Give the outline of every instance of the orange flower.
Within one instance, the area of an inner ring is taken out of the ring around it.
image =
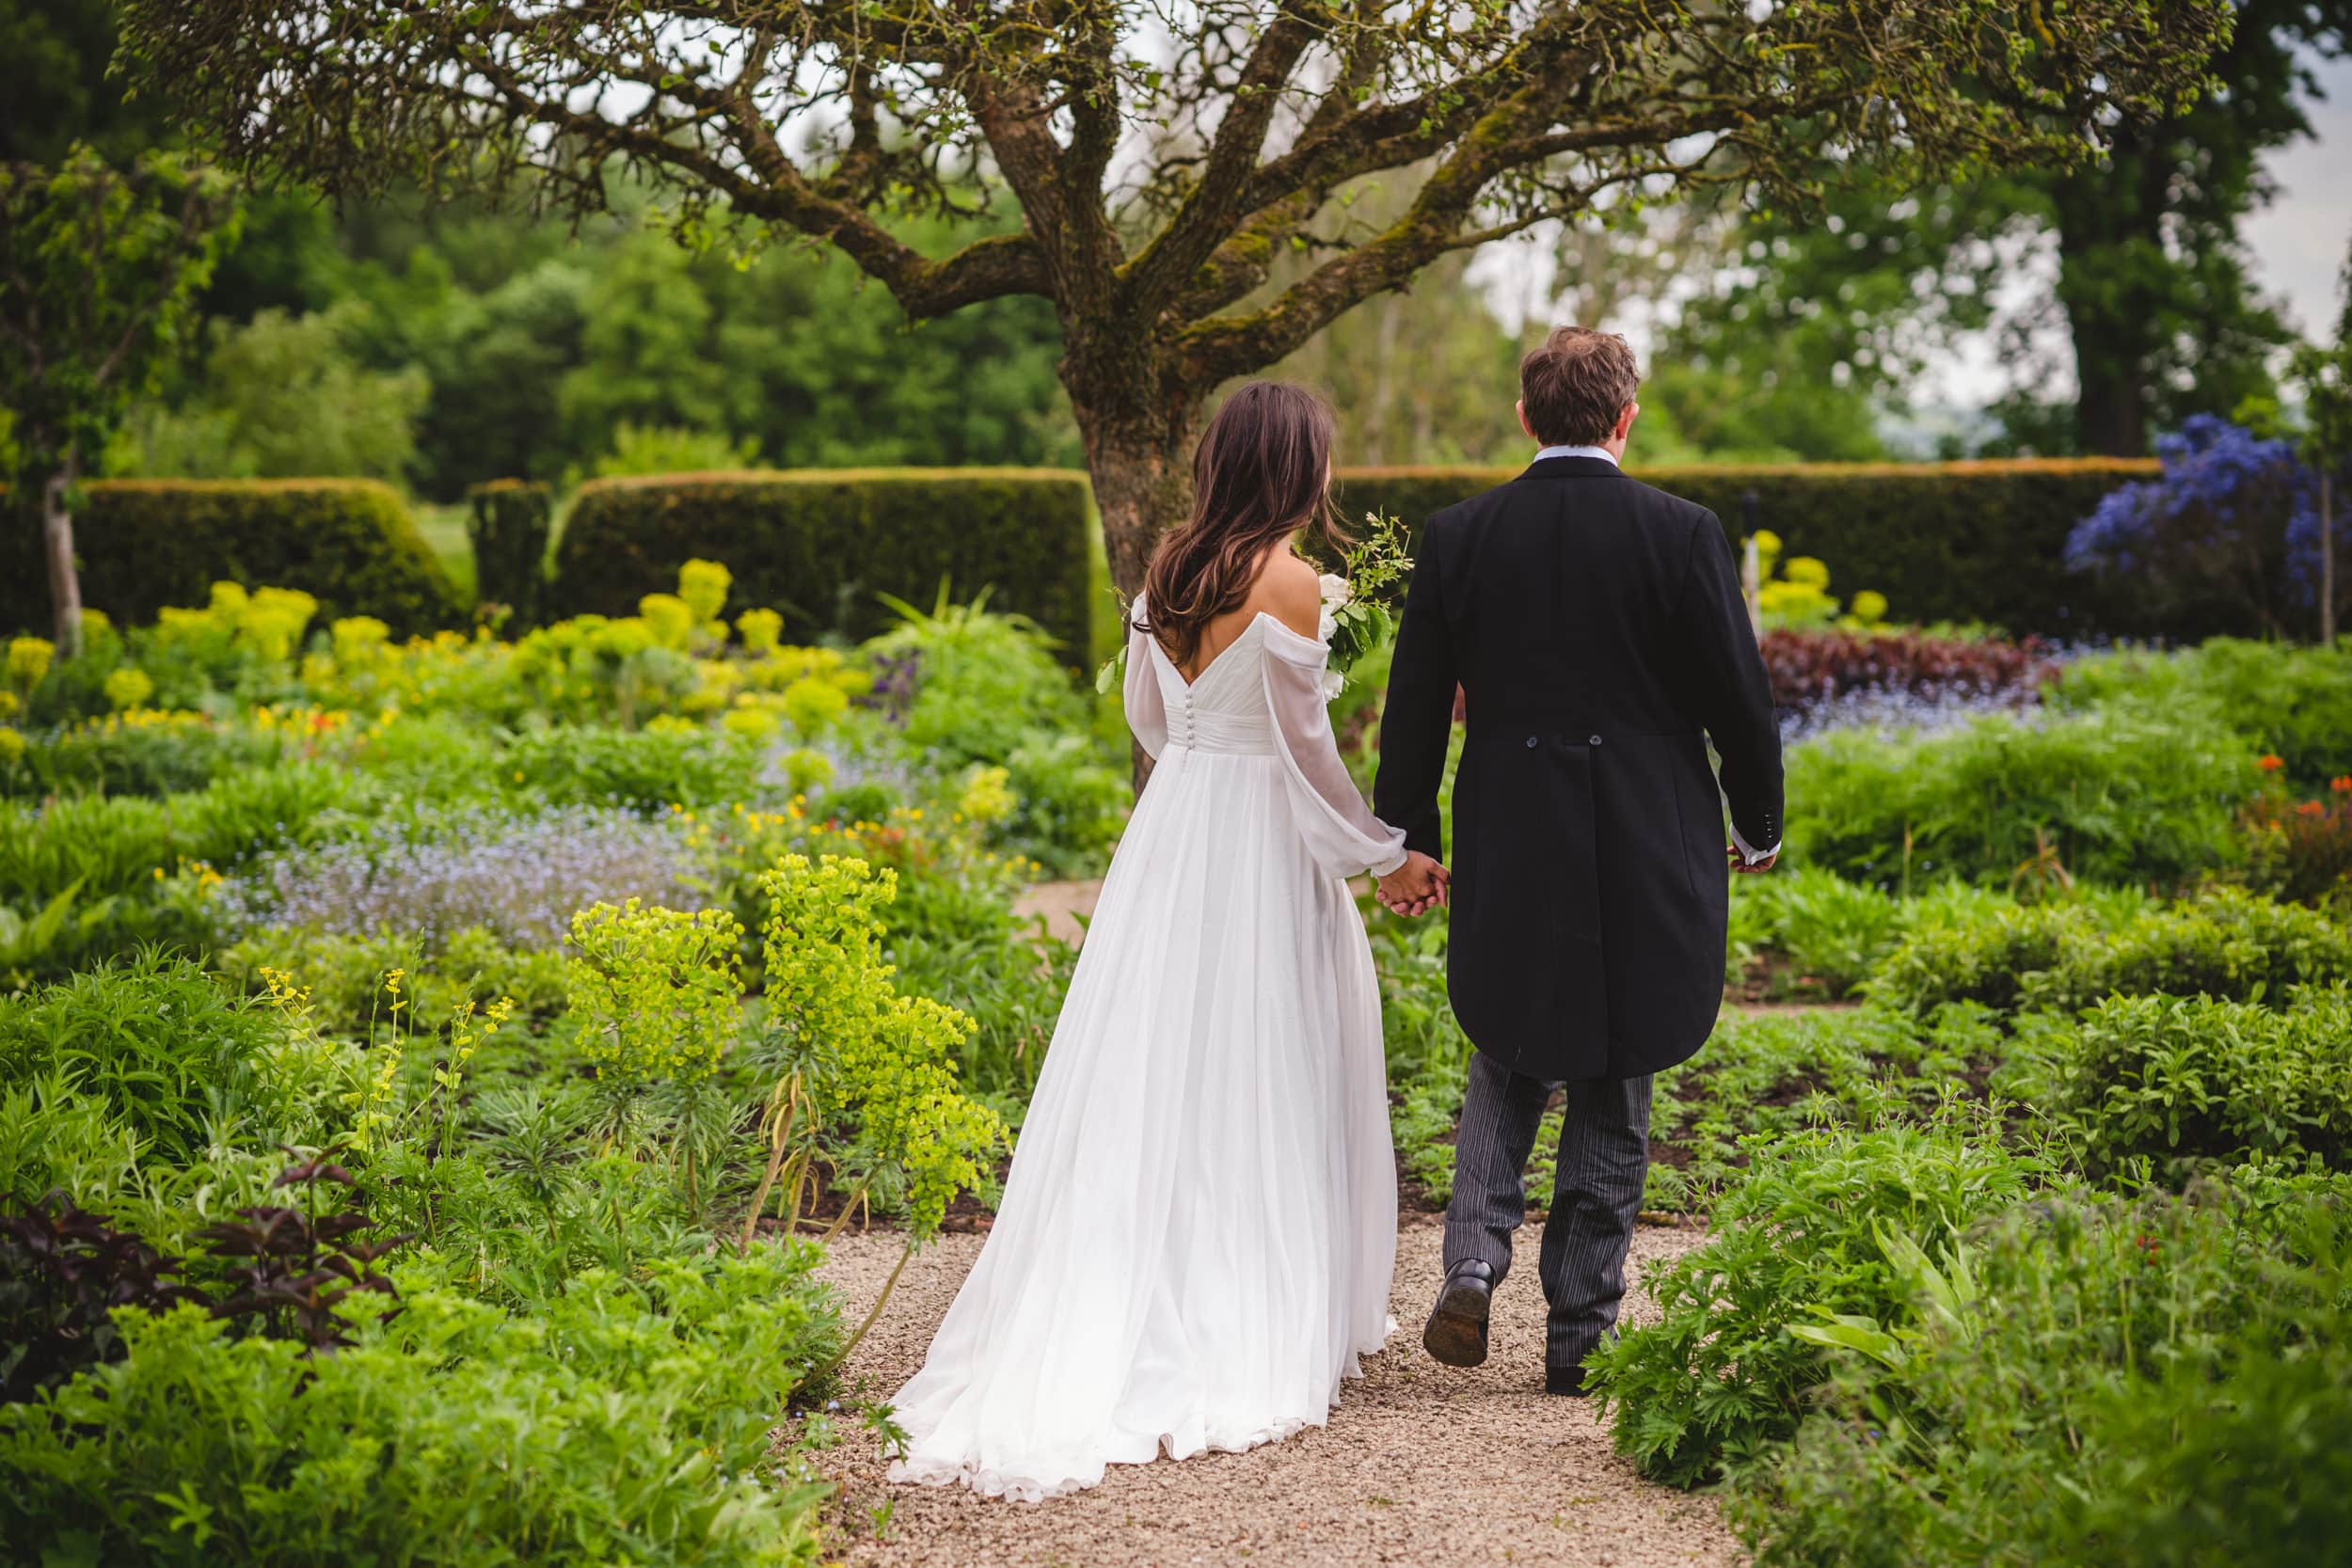
[[[2276,772],[2284,767],[2283,758],[2274,754],[2265,754],[2259,759],[2258,768],[2266,772]]]
[[[2317,800],[2310,800],[2299,803],[2296,808],[2297,815],[2310,817],[2314,817],[2324,815],[2326,809],[2323,803]]]
[[[2331,781],[2330,787],[2333,792],[2340,794],[2352,794],[2352,775],[2337,776]]]

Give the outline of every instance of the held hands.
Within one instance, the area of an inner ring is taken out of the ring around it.
[[[1379,879],[1375,894],[1379,902],[1392,913],[1406,917],[1417,916],[1447,904],[1451,875],[1443,865],[1421,851],[1408,851],[1405,863]]]

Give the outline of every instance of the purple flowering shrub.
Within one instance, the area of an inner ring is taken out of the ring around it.
[[[2249,623],[2269,635],[2302,629],[2316,617],[2320,560],[2317,473],[2299,460],[2289,440],[2259,438],[2249,430],[2215,416],[2198,414],[2155,443],[2164,472],[2157,480],[2128,483],[2108,494],[2069,537],[2065,559],[2071,571],[2134,578],[2171,630],[2184,634]],[[2351,529],[2339,517],[2336,532],[2339,593],[2352,570]],[[2352,487],[2340,478],[2335,489],[2340,501]]]

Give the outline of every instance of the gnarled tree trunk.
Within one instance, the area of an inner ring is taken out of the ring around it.
[[[1061,367],[1084,443],[1089,471],[1101,519],[1110,577],[1122,601],[1131,601],[1140,589],[1158,537],[1186,515],[1191,500],[1191,445],[1200,400],[1182,391],[1162,392],[1163,379],[1121,354],[1107,363],[1089,363],[1073,356]],[[1151,772],[1151,760],[1137,744],[1132,751],[1135,787],[1139,794]]]

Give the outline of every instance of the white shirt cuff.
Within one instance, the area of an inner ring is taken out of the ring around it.
[[[1746,864],[1753,865],[1772,858],[1779,852],[1780,846],[1777,842],[1768,848],[1759,851],[1747,844],[1734,825],[1730,830],[1730,835],[1733,845],[1740,853]]]

